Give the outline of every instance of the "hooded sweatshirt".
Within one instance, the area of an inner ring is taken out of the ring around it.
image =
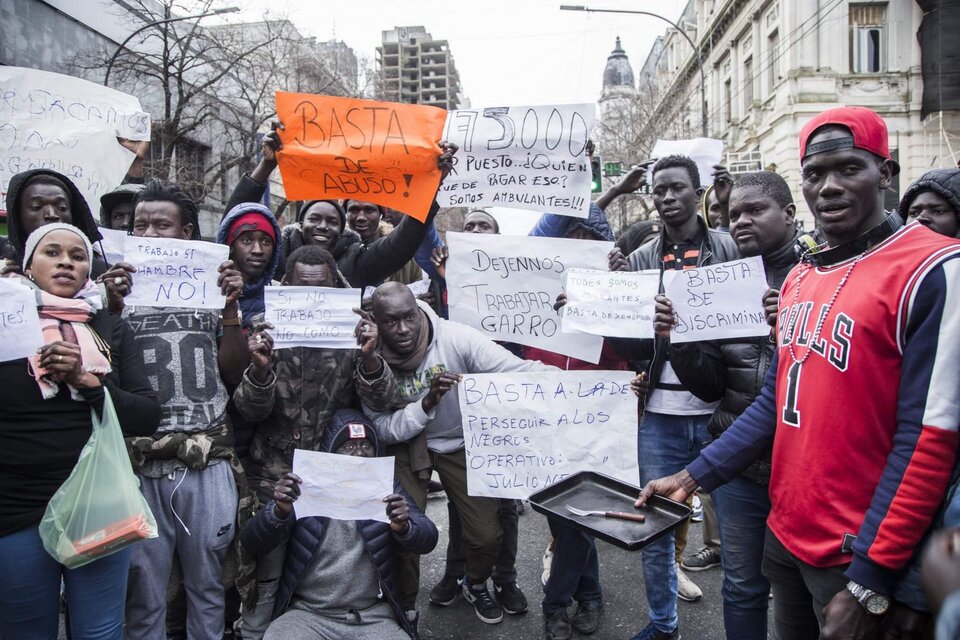
[[[71,203],[71,224],[80,229],[93,245],[102,239],[98,226],[83,195],[72,181],[62,174],[48,169],[37,169],[18,173],[11,178],[6,196],[6,207],[8,219],[8,238],[10,245],[3,257],[21,262],[24,248],[28,235],[23,227],[19,212],[23,188],[34,176],[47,175],[57,179],[67,187]],[[106,270],[106,264],[96,258],[93,262],[91,276],[95,278]]]
[[[260,203],[246,202],[233,207],[222,220],[217,233],[216,242],[220,244],[227,244],[227,237],[231,226],[236,219],[248,213],[257,213],[267,219],[273,228],[276,239],[271,259],[266,269],[259,279],[253,282],[245,282],[239,302],[243,317],[247,320],[257,314],[265,312],[264,295],[264,287],[271,283],[282,258],[280,244],[281,230],[272,212]]]
[[[960,169],[936,169],[927,172],[907,188],[899,204],[899,213],[905,223],[909,221],[909,208],[915,198],[925,192],[933,192],[946,200],[960,220]]]
[[[383,442],[389,444],[406,442],[425,430],[428,449],[441,453],[452,453],[464,448],[462,421],[457,392],[447,392],[429,414],[424,412],[420,400],[428,393],[433,376],[445,371],[469,374],[557,370],[537,361],[522,360],[471,327],[442,319],[423,301],[417,303],[430,324],[431,336],[423,361],[412,374],[393,369],[399,399],[393,411],[377,412],[365,405],[364,411],[372,417]],[[368,383],[361,375],[357,380],[361,388]]]

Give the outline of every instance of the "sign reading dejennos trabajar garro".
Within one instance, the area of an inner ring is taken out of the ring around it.
[[[465,375],[457,387],[463,424],[469,495],[523,499],[532,493],[581,470],[598,470],[632,484],[638,481],[636,438],[636,398],[629,386],[634,374],[624,371],[545,371],[533,375],[526,373]]]
[[[602,337],[583,333],[564,333],[560,331],[561,317],[553,308],[557,296],[562,292],[566,271],[573,268],[599,270],[607,267],[607,255],[614,243],[601,241],[461,233],[448,233],[449,256],[446,269],[450,319],[478,329],[489,338],[540,348],[594,363],[599,361],[602,344]]]

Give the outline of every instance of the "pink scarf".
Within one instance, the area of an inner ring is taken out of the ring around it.
[[[73,299],[59,297],[43,291],[27,278],[22,280],[35,291],[41,330],[45,344],[60,340],[76,344],[80,347],[82,371],[100,375],[111,372],[108,345],[90,328],[89,323],[102,306],[100,293],[95,284],[89,279]],[[45,400],[57,395],[59,384],[50,378],[50,371],[41,367],[39,354],[28,357],[31,372],[38,384]],[[76,389],[70,386],[71,396],[74,400],[82,400]]]

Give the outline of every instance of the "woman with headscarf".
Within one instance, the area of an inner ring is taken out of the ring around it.
[[[66,569],[45,551],[37,529],[50,499],[70,474],[92,432],[91,408],[101,414],[107,389],[112,399],[123,431],[129,435],[149,435],[157,428],[162,410],[146,378],[142,352],[134,348],[132,330],[122,319],[102,308],[101,295],[89,277],[92,251],[88,237],[71,224],[55,223],[37,228],[23,244],[23,275],[8,276],[34,291],[45,345],[29,358],[0,362],[0,485],[0,618],[5,638],[57,638],[61,580],[65,585],[73,639],[122,639],[126,583],[131,551],[129,547],[75,569]]]

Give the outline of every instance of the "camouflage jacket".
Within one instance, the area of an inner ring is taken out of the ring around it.
[[[285,473],[291,470],[293,449],[318,450],[330,418],[338,409],[359,407],[355,377],[359,376],[360,356],[357,350],[294,347],[275,351],[273,355],[273,372],[266,384],[260,385],[251,380],[249,368],[232,398],[243,419],[259,423],[245,465],[250,489],[256,492],[261,506],[272,498],[274,484]],[[385,410],[395,402],[396,387],[390,367],[382,363],[382,372],[374,381],[366,380],[362,390],[364,403]]]

